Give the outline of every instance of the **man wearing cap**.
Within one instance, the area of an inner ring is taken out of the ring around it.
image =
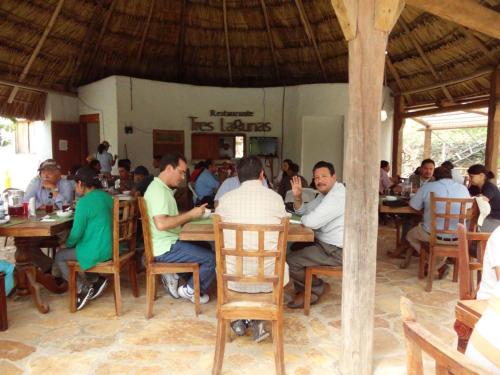
[[[47,203],[51,202],[60,208],[64,202],[71,203],[74,198],[74,190],[71,182],[61,178],[61,168],[54,159],[47,159],[39,166],[39,176],[35,177],[30,183],[27,188],[24,197],[24,201],[28,202],[30,198],[35,197],[35,204],[37,209],[43,209]]]

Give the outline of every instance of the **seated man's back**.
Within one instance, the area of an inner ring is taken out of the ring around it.
[[[216,213],[219,214],[224,222],[251,224],[279,224],[282,218],[286,216],[285,206],[279,194],[263,186],[262,181],[254,176],[249,180],[243,180],[247,177],[240,176],[240,170],[238,170],[238,174],[243,181],[240,187],[227,193],[220,199],[219,204],[216,209]],[[271,292],[273,286],[269,283],[264,283],[260,285],[246,285],[234,283],[229,283],[229,287],[234,290],[248,293]],[[245,249],[258,249],[258,236],[256,232],[244,232],[243,239]],[[243,270],[245,275],[255,275],[258,269],[257,264],[257,259],[244,258]],[[276,250],[278,237],[276,233],[266,233],[264,246],[266,250]],[[225,246],[234,248],[235,244],[235,235],[234,231],[227,231],[228,233],[224,235],[225,239]],[[265,260],[265,274],[274,274],[274,258],[269,258]],[[227,258],[227,267],[234,270],[235,262],[231,262]],[[286,268],[284,284],[288,283],[288,271]],[[244,163],[243,158],[240,163]]]

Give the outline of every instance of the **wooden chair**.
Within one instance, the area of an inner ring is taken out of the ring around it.
[[[484,257],[484,253],[486,249],[486,245],[491,233],[473,232],[467,232],[464,225],[458,223],[459,255],[459,284],[460,300],[475,299],[481,278],[480,273],[482,269],[482,262]],[[469,243],[477,242],[477,259],[471,260],[469,250]],[[477,281],[475,287],[473,281],[473,272],[477,273],[476,279]]]
[[[2,272],[0,272],[0,331],[4,331],[7,330],[8,326],[7,313],[7,300],[5,288],[5,274]]]
[[[213,215],[213,222],[216,248],[217,276],[217,337],[212,374],[217,375],[221,373],[225,346],[230,321],[241,319],[268,320],[272,321],[272,330],[276,371],[277,374],[284,374],[283,327],[283,287],[288,227],[288,218],[282,219],[281,224],[269,225],[222,223],[219,215]],[[230,290],[227,282],[237,282],[247,284],[273,283],[272,293],[242,293]],[[258,232],[258,249],[243,249],[243,232]],[[264,249],[264,238],[266,232],[278,232],[278,248],[274,251]],[[257,275],[243,275],[243,258],[257,259]],[[232,248],[225,247],[223,230],[235,231],[236,247]],[[275,265],[273,275],[264,275],[265,258],[274,258]],[[235,271],[229,270],[226,266],[226,259],[229,255],[234,258],[235,264]]]
[[[89,269],[84,272],[89,272],[109,274],[113,274],[115,307],[116,315],[120,316],[122,307],[120,281],[120,270],[127,265],[133,293],[134,297],[138,297],[139,293],[137,281],[137,272],[135,256],[137,217],[137,205],[135,200],[119,200],[116,196],[113,200],[113,236],[112,259],[108,261],[102,262]],[[69,283],[70,305],[70,312],[76,312],[77,286],[77,272],[82,271],[77,261],[68,262],[69,266]],[[124,252],[120,252],[120,243],[127,243],[129,249]]]
[[[492,233],[471,232],[467,232],[464,225],[458,223],[459,253],[459,290],[460,300],[468,300],[475,299],[481,278],[482,264],[487,242]],[[472,329],[458,320],[453,324],[458,337],[457,348],[460,352],[464,353],[471,335]],[[475,242],[477,245],[477,253],[476,259],[471,259],[469,248],[470,244]],[[474,285],[473,273],[476,272],[476,285]]]
[[[156,297],[156,278],[162,274],[167,273],[193,273],[193,281],[195,301],[195,313],[197,317],[200,313],[200,292],[199,269],[199,264],[195,263],[158,263],[154,261],[150,223],[146,203],[143,197],[138,198],[140,213],[141,213],[145,255],[146,257],[146,298],[147,302],[146,313],[146,319],[150,319],[153,314],[153,304]]]
[[[424,278],[425,263],[428,259],[428,270],[426,291],[431,292],[437,257],[449,257],[455,259],[453,281],[458,281],[458,269],[457,265],[458,255],[458,241],[449,241],[449,244],[439,240],[439,237],[445,235],[454,235],[457,239],[457,229],[450,230],[451,223],[459,223],[465,224],[466,220],[469,225],[473,225],[474,212],[473,207],[476,201],[472,198],[450,198],[438,197],[432,192],[430,195],[430,208],[431,230],[429,243],[421,243],[419,266],[419,278]],[[438,214],[437,209],[438,204],[445,204],[445,211]],[[437,229],[437,220],[444,220],[442,229]],[[457,214],[452,213],[452,207],[460,206]]]
[[[407,365],[407,374],[412,375],[418,375],[423,374],[422,351],[423,350],[436,361],[436,374],[440,375],[457,374],[478,374],[485,375],[488,373],[476,365],[461,353],[449,348],[445,345],[435,336],[418,323],[413,308],[413,303],[405,297],[401,297],[400,301],[400,305],[405,341]]]
[[[338,278],[342,280],[342,266],[311,266],[306,268],[305,282],[304,295],[304,314],[309,315],[311,299],[312,289],[312,280],[314,275],[319,276],[329,276]]]

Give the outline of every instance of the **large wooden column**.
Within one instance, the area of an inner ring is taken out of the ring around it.
[[[432,136],[432,130],[429,128],[425,128],[424,133],[424,145],[423,158],[426,159],[431,157]]]
[[[372,373],[373,332],[377,237],[378,233],[378,208],[380,121],[385,54],[389,30],[393,27],[402,9],[402,1],[357,0],[331,0],[345,36],[349,41],[349,102],[346,153],[344,164],[344,173],[347,189],[343,259],[342,303],[342,339],[341,370],[343,374],[367,375]]]
[[[498,157],[500,134],[500,68],[498,65],[495,70],[492,72],[490,84],[490,97],[488,113],[488,119],[487,138],[485,156],[485,166],[497,175],[498,163]]]
[[[401,95],[396,95],[394,99],[393,131],[392,144],[392,176],[401,175],[402,167],[402,157],[403,135],[404,126],[403,107],[403,101]]]

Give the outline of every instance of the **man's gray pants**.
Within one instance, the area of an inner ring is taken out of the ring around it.
[[[316,239],[314,243],[300,242],[292,244],[287,254],[287,261],[289,268],[290,279],[293,280],[295,289],[298,292],[304,291],[305,275],[305,268],[309,266],[342,266],[342,248],[326,243]],[[322,280],[314,277],[312,281],[312,293],[319,295],[323,294],[324,284]]]

